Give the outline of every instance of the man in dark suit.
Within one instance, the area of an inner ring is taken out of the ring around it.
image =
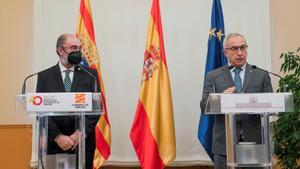
[[[243,35],[236,33],[232,33],[227,36],[224,42],[224,53],[228,60],[228,65],[223,66],[208,73],[205,80],[204,85],[202,98],[200,106],[203,113],[210,93],[247,93],[268,92],[272,92],[272,87],[269,74],[263,71],[256,69],[252,69],[250,64],[246,63],[247,55],[247,43]],[[226,153],[225,120],[224,115],[216,115],[213,128],[213,137],[212,152],[214,156],[215,169],[226,169]],[[260,116],[256,115],[245,115],[236,117],[237,123],[237,133],[242,141],[260,143],[261,141]],[[234,67],[231,70],[230,67]]]
[[[56,47],[56,51],[59,57],[59,62],[55,65],[43,71],[38,74],[37,92],[94,92],[95,82],[93,78],[80,68],[69,63],[68,60],[68,56],[70,52],[79,51],[81,50],[81,43],[79,39],[74,35],[70,34],[63,34],[58,38]],[[73,153],[76,148],[78,144],[81,133],[75,128],[75,118],[68,116],[55,116],[49,117],[48,124],[48,154],[67,153]],[[92,169],[93,164],[93,160],[95,145],[95,138],[94,129],[98,119],[99,119],[99,116],[86,116],[86,169]],[[96,70],[90,69],[88,68],[86,69],[96,77],[98,76]],[[99,84],[98,89],[99,91]]]

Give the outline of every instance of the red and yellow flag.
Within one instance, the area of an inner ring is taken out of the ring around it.
[[[99,119],[95,128],[96,147],[94,157],[94,163],[93,161],[94,168],[98,169],[103,163],[110,156],[111,138],[110,123],[107,114],[106,102],[103,82],[100,70],[100,65],[99,56],[95,40],[94,30],[91,11],[90,4],[89,0],[80,0],[80,12],[79,16],[76,34],[80,39],[82,43],[84,60],[87,62],[88,66],[97,70],[100,87],[100,89],[102,96],[102,103],[104,114]]]
[[[145,52],[141,86],[137,108],[134,120],[130,134],[131,139],[138,158],[143,169],[161,169],[172,162],[175,158],[176,154],[175,133],[174,128],[173,110],[171,92],[168,72],[164,48],[160,11],[159,0],[153,0],[150,18],[148,28],[146,48]]]

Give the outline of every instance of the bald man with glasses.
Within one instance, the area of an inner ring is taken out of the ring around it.
[[[248,46],[245,37],[238,33],[231,33],[226,36],[224,43],[224,53],[228,60],[228,64],[212,71],[207,74],[204,84],[202,98],[200,106],[203,113],[210,93],[250,93],[271,92],[273,91],[269,74],[258,69],[252,69],[250,64],[247,63]],[[225,115],[215,115],[213,130],[213,138],[212,151],[214,159],[215,169],[227,169],[226,150],[225,118]],[[236,118],[237,122],[237,136],[239,137],[239,141],[261,143],[262,136],[261,135],[261,124],[259,115],[246,115],[240,116],[238,114]]]
[[[37,87],[36,92],[95,92],[95,82],[93,78],[80,68],[75,65],[70,64],[68,61],[68,57],[71,52],[81,51],[81,42],[75,35],[71,34],[62,34],[57,40],[56,48],[56,52],[60,61],[55,65],[39,73],[38,76]],[[67,153],[74,154],[79,142],[80,133],[75,127],[75,118],[68,116],[50,116],[48,123],[48,143],[47,154],[54,154]],[[93,159],[95,147],[95,134],[94,132],[95,126],[99,117],[97,114],[92,116],[86,116],[86,169],[92,169],[93,163]],[[95,69],[85,68],[96,77],[98,77]],[[98,93],[100,88],[98,83]]]

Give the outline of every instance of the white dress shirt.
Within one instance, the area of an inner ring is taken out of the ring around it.
[[[240,68],[242,69],[240,73],[239,74],[242,82],[242,86],[243,86],[244,78],[245,77],[246,63],[241,67]],[[230,70],[232,78],[233,80],[235,76],[234,68],[235,70],[235,67]],[[231,66],[229,63],[228,66]]]
[[[62,80],[64,81],[66,75],[65,71],[67,70],[59,61],[59,67],[61,72]],[[71,80],[71,84],[73,82],[74,72],[74,67],[76,66],[74,66],[69,69],[70,71],[69,76]]]

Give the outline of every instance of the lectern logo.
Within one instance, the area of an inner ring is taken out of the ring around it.
[[[256,97],[250,97],[249,99],[249,103],[257,103],[258,101]]]
[[[73,107],[77,109],[84,109],[88,106],[90,105],[87,103],[86,102],[86,94],[82,93],[75,93],[75,104],[72,104]]]
[[[248,110],[260,108],[272,108],[272,106],[271,102],[265,102],[258,100],[258,97],[254,96],[250,96],[248,102],[237,102],[236,104],[236,108],[240,108],[246,110],[246,109]]]
[[[34,105],[38,105],[37,106],[42,104],[43,100],[41,96],[32,96],[29,101],[31,103]]]
[[[85,102],[85,94],[75,94],[75,103],[78,104],[84,104]]]

